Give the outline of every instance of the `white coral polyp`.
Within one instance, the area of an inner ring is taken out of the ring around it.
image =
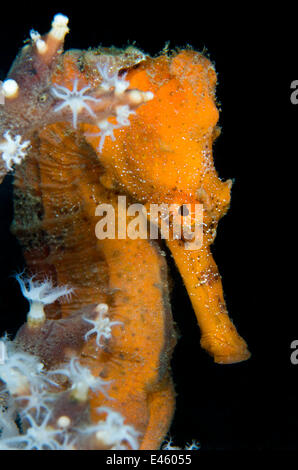
[[[92,109],[86,101],[95,102],[100,102],[101,100],[85,94],[91,87],[85,87],[78,91],[78,79],[73,80],[73,89],[71,90],[63,86],[58,85],[54,85],[51,89],[53,96],[57,98],[63,102],[54,108],[54,112],[58,112],[68,107],[70,108],[73,116],[73,126],[76,130],[77,127],[78,115],[84,108],[94,119],[96,116]]]
[[[113,411],[105,407],[102,407],[97,409],[100,411],[107,412],[107,416],[106,421],[98,425],[98,429],[96,433],[96,438],[103,441],[106,445],[110,445],[117,448],[123,445],[123,442],[127,442],[133,450],[137,450],[139,446],[138,441],[138,437],[139,433],[130,425],[124,424],[124,420],[123,416],[119,413]]]
[[[44,417],[41,423],[36,422],[32,416],[28,415],[26,417],[30,425],[27,430],[25,434],[2,440],[8,447],[14,445],[24,450],[63,450],[63,440],[64,434],[63,430],[55,429],[48,424],[52,416],[52,412],[48,412]],[[61,442],[58,441],[60,437]]]
[[[42,281],[34,280],[34,276],[30,278],[22,278],[20,274],[16,275],[16,277],[20,285],[22,293],[30,302],[40,302],[46,305],[51,304],[61,297],[65,297],[68,298],[73,291],[73,289],[66,287],[68,286],[54,287],[51,279],[46,279]]]
[[[139,432],[135,430],[133,426],[124,423],[124,417],[119,413],[107,407],[100,407],[96,410],[100,413],[106,413],[106,419],[98,422],[96,425],[92,425],[80,431],[87,435],[94,434],[97,440],[106,446],[115,449],[125,449],[127,444],[131,447],[132,450],[137,450],[139,446],[138,440]]]
[[[101,87],[103,90],[108,91],[113,88],[115,92],[116,95],[120,95],[126,91],[129,87],[130,83],[124,80],[126,75],[121,76],[123,77],[118,77],[118,72],[116,72],[112,74],[109,73],[109,64],[105,64],[103,67],[99,62],[97,66],[98,71],[100,74],[102,78]]]
[[[133,112],[128,105],[122,105],[124,106],[119,106],[116,108],[117,118],[117,122],[118,122],[120,126],[128,126],[130,125],[129,116],[132,114],[136,114],[134,110]]]
[[[20,164],[27,155],[26,149],[30,146],[30,141],[21,142],[22,138],[20,135],[13,137],[10,135],[10,131],[6,131],[3,136],[5,140],[0,143],[0,150],[1,156],[5,164],[7,170],[10,171],[12,170],[12,164]]]
[[[90,323],[93,327],[86,334],[84,338],[87,342],[88,337],[95,334],[96,336],[96,343],[98,347],[103,347],[102,341],[101,343],[102,338],[109,340],[112,336],[112,327],[116,325],[120,325],[123,323],[116,321],[112,323],[107,315],[108,313],[108,306],[105,304],[100,304],[96,309],[98,313],[94,321],[93,320],[83,317],[84,321]]]
[[[76,358],[72,358],[70,362],[66,365],[64,369],[60,369],[56,370],[50,372],[50,375],[65,375],[70,380],[72,384],[71,388],[73,396],[80,401],[87,401],[89,389],[95,392],[99,391],[104,394],[108,399],[109,397],[105,389],[111,382],[103,380],[99,377],[94,376],[91,372],[87,367],[83,367]]]
[[[9,345],[6,359],[4,363],[0,365],[0,380],[6,385],[5,389],[12,395],[17,396],[24,395],[29,392],[32,387],[42,389],[45,384],[45,377],[43,373],[43,365],[37,357],[13,347]]]
[[[97,136],[101,136],[101,138],[99,146],[99,152],[101,153],[103,149],[105,140],[106,137],[110,137],[113,141],[115,141],[114,130],[118,128],[118,126],[111,123],[107,120],[105,120],[98,123],[98,126],[100,130],[100,133],[95,135]]]
[[[45,318],[44,306],[53,303],[63,296],[67,301],[74,290],[66,286],[54,287],[52,281],[48,279],[42,281],[34,280],[34,277],[28,278],[22,278],[19,273],[16,278],[20,285],[23,296],[30,302],[30,309],[28,315],[28,322],[42,322]]]
[[[100,153],[104,150],[103,149],[106,137],[110,137],[115,142],[114,130],[119,129],[123,127],[130,126],[129,116],[136,113],[130,109],[129,105],[125,105],[116,107],[116,114],[117,124],[113,124],[106,119],[97,123],[97,125],[100,130],[100,132],[96,134],[91,134],[91,136],[96,137],[101,136],[100,143],[98,149]]]
[[[23,395],[16,398],[17,401],[26,402],[26,405],[22,407],[21,414],[22,418],[32,414],[33,409],[37,420],[39,418],[43,411],[51,412],[50,411],[48,404],[56,400],[55,394],[49,394],[46,389],[42,388],[39,386],[33,385],[30,389],[31,393],[27,395]]]

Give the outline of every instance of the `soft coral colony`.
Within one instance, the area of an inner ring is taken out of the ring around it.
[[[201,345],[219,363],[228,364],[249,359],[246,342],[239,336],[226,310],[220,276],[210,250],[220,218],[227,212],[230,201],[231,181],[221,182],[213,165],[212,146],[217,134],[218,111],[215,102],[216,72],[209,60],[190,48],[152,58],[132,47],[124,49],[71,50],[63,53],[63,42],[68,30],[68,18],[56,14],[49,33],[44,36],[31,30],[31,42],[20,51],[2,87],[5,103],[0,109],[0,181],[14,166],[14,219],[12,229],[22,247],[27,266],[26,273],[16,276],[22,292],[29,302],[27,321],[19,330],[14,340],[4,337],[6,357],[0,368],[1,389],[0,416],[1,449],[158,449],[168,432],[174,412],[175,394],[170,371],[171,355],[176,339],[170,308],[165,257],[157,241],[127,238],[98,240],[95,235],[97,204],[112,204],[117,214],[118,195],[125,195],[130,203],[183,205],[201,203],[204,207],[204,243],[198,250],[185,250],[185,240],[172,239],[166,242],[176,262],[192,302],[202,334]]]

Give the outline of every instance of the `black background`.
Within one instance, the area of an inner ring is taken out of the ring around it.
[[[69,9],[61,4],[58,8],[43,6],[16,11],[3,12],[0,34],[0,79],[4,79],[9,67],[32,27],[42,33],[47,32],[54,13],[60,12],[69,16],[71,33],[67,37],[65,49],[115,45],[121,47],[135,42],[136,46],[153,55],[161,51],[168,40],[172,48],[189,44],[196,50],[206,49],[218,72],[217,98],[221,105],[220,125],[223,131],[214,148],[215,164],[221,178],[234,178],[231,210],[220,223],[213,252],[221,273],[229,312],[240,333],[246,340],[253,356],[247,363],[228,366],[215,365],[212,360],[200,347],[200,334],[190,302],[170,255],[169,264],[174,282],[172,293],[173,314],[181,335],[173,357],[173,371],[177,394],[177,409],[170,434],[179,446],[194,439],[200,442],[203,450],[294,450],[297,446],[298,420],[297,366],[290,364],[291,342],[298,339],[295,279],[294,245],[296,237],[295,185],[296,139],[298,124],[298,107],[290,103],[290,83],[298,79],[297,54],[294,41],[281,35],[278,24],[270,24],[269,18],[261,25],[255,17],[246,27],[242,23],[244,13],[238,15],[237,27],[222,18],[222,31],[217,28],[212,15],[194,15],[187,3],[176,15],[175,22],[170,18],[172,5],[167,16],[160,17],[158,8],[145,4],[143,9],[128,5],[119,10],[115,4],[105,8],[88,4]],[[18,243],[10,236],[9,227],[12,219],[11,176],[0,187],[0,325],[2,330],[13,332],[25,317],[27,306],[11,274],[24,268]]]

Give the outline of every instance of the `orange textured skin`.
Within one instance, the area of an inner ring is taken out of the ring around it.
[[[68,285],[75,289],[70,303],[47,306],[45,325],[34,328],[24,324],[18,335],[18,340],[26,350],[39,355],[48,369],[58,368],[75,357],[95,375],[109,381],[108,396],[89,390],[87,402],[83,406],[88,415],[83,423],[79,423],[83,404],[74,405],[71,390],[66,393],[63,402],[71,421],[83,425],[99,422],[98,407],[105,406],[117,410],[138,433],[140,449],[159,449],[169,429],[175,408],[175,395],[170,368],[171,355],[176,339],[169,303],[166,262],[158,242],[140,239],[98,240],[95,235],[96,207],[100,204],[112,204],[117,217],[119,195],[126,195],[129,203],[143,203],[147,209],[151,204],[204,205],[203,245],[198,250],[186,251],[185,240],[166,240],[187,289],[202,333],[201,346],[219,363],[228,364],[242,361],[251,357],[245,341],[239,336],[227,313],[220,276],[210,250],[215,237],[218,223],[229,209],[232,181],[221,182],[213,165],[212,146],[219,133],[217,126],[219,115],[215,100],[216,73],[210,61],[201,54],[189,49],[155,58],[145,57],[135,60],[108,55],[103,61],[115,60],[114,71],[125,73],[130,88],[118,96],[113,89],[104,94],[100,75],[94,66],[101,56],[99,51],[71,51],[61,54],[60,43],[50,41],[48,52],[44,58],[38,56],[35,49],[26,49],[24,53],[36,60],[36,73],[22,73],[29,60],[18,59],[11,76],[19,80],[25,75],[24,86],[29,88],[15,103],[12,99],[7,112],[0,115],[0,123],[4,128],[13,117],[16,133],[24,129],[24,135],[30,134],[30,153],[15,172],[15,216],[13,231],[21,242],[29,271],[52,278],[57,285]],[[101,152],[99,146],[98,127],[89,113],[80,110],[77,130],[72,127],[69,109],[56,115],[55,100],[49,91],[44,92],[43,83],[71,88],[78,78],[79,88],[90,87],[93,98],[103,98],[91,108],[99,123],[106,118],[116,124],[115,108],[127,105],[135,112],[129,116],[130,124],[114,130],[115,140],[106,137]],[[96,346],[95,337],[83,338],[88,330],[84,316],[94,313],[96,306],[102,303],[108,304],[110,321],[121,322],[113,327],[113,336],[100,348]],[[32,129],[25,118],[26,126],[21,121],[19,109],[26,113],[28,100],[36,113],[32,117]],[[42,95],[29,93],[32,77],[41,83]],[[101,443],[78,443],[78,448],[105,448]],[[139,102],[134,102],[133,89],[144,93]],[[6,170],[1,160],[0,175],[2,179]],[[61,381],[61,386],[67,390],[67,384]],[[151,91],[153,99],[147,97]]]
[[[140,449],[154,449],[159,448],[171,422],[174,409],[174,392],[169,369],[169,362],[175,341],[167,290],[167,277],[165,260],[159,253],[159,248],[144,240],[96,240],[94,228],[98,220],[95,216],[96,206],[101,203],[111,203],[117,209],[115,195],[98,184],[98,179],[103,171],[92,150],[83,141],[77,147],[72,132],[68,137],[65,126],[55,125],[39,133],[41,145],[38,163],[30,160],[16,176],[16,192],[32,193],[32,186],[35,181],[35,194],[42,195],[43,216],[41,224],[35,228],[39,243],[39,251],[32,250],[32,246],[26,246],[20,226],[23,213],[21,206],[16,210],[15,233],[23,241],[28,266],[32,272],[49,274],[61,285],[73,285],[75,292],[72,301],[60,306],[60,310],[48,308],[48,318],[60,319],[79,312],[85,305],[107,303],[110,308],[110,319],[121,322],[113,331],[113,339],[102,349],[98,349],[92,336],[79,353],[81,364],[88,367],[95,376],[100,376],[111,383],[108,391],[109,399],[102,394],[90,393],[90,404],[91,418],[95,423],[98,419],[97,406],[108,406],[120,412],[141,434]],[[75,348],[65,353],[71,358],[76,352]],[[34,232],[29,237],[34,240]]]
[[[156,59],[150,59],[127,74],[132,88],[145,89],[154,93],[154,99],[137,110],[136,115],[131,117],[131,126],[115,131],[116,143],[107,138],[101,157],[107,171],[106,179],[112,186],[119,187],[139,202],[161,204],[204,204],[204,244],[200,250],[192,251],[185,250],[182,241],[171,240],[167,242],[183,278],[194,308],[202,334],[201,344],[214,358],[217,363],[231,363],[247,360],[250,356],[246,344],[238,334],[227,313],[223,295],[221,279],[209,248],[215,237],[218,222],[228,209],[230,202],[231,181],[223,182],[219,179],[213,164],[212,147],[216,135],[216,126],[219,116],[215,101],[216,74],[210,61],[200,54],[188,49],[172,57],[162,56]],[[98,142],[89,138],[90,142],[96,150]]]

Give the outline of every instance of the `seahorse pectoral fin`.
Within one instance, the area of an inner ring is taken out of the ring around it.
[[[193,306],[201,331],[201,345],[209,354],[213,356],[216,363],[225,364],[230,364],[245,361],[251,356],[246,343],[239,335],[234,325],[229,317],[224,299],[221,279],[215,262],[210,251],[209,247],[204,247],[199,250],[191,251],[186,250],[182,241],[176,240],[172,240],[167,242],[184,282]]]

